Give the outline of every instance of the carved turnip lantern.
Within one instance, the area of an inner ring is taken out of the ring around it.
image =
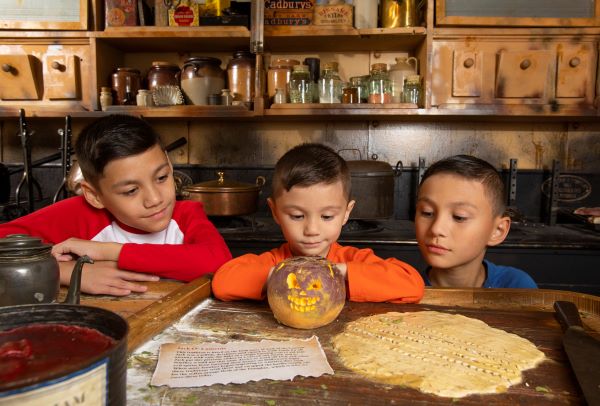
[[[276,319],[281,323],[294,328],[310,329],[323,326],[333,321],[341,311],[345,303],[346,295],[346,289],[345,278],[335,265],[323,257],[295,257],[284,260],[275,266],[267,285],[267,294],[269,305]]]

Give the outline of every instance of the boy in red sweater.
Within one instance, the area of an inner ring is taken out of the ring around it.
[[[423,295],[424,283],[418,272],[411,266],[394,258],[382,259],[375,255],[371,249],[360,249],[348,246],[343,247],[336,242],[346,222],[355,203],[350,197],[351,189],[350,173],[345,161],[331,148],[318,144],[302,144],[288,151],[276,164],[273,182],[273,195],[267,201],[275,220],[280,226],[287,242],[277,248],[259,255],[247,254],[236,258],[223,265],[215,274],[212,285],[214,295],[221,300],[265,299],[264,287],[273,266],[284,259],[296,256],[321,256],[337,264],[346,277],[349,300],[361,302],[418,302]]]
[[[135,116],[113,115],[97,120],[84,129],[77,140],[75,150],[84,179],[81,184],[83,195],[64,200],[0,226],[0,237],[12,234],[27,234],[40,237],[47,243],[55,244],[51,253],[59,260],[61,284],[69,284],[75,256],[87,255],[96,262],[84,267],[81,286],[82,292],[120,296],[135,292],[144,292],[146,287],[138,282],[154,281],[162,277],[188,281],[216,270],[232,257],[223,239],[204,213],[201,203],[189,201],[177,201],[172,166],[157,134],[149,124]]]

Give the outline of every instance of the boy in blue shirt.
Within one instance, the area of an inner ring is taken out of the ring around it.
[[[510,229],[511,220],[506,214],[504,184],[496,169],[486,161],[467,155],[458,155],[435,162],[425,173],[419,187],[415,219],[416,235],[420,251],[429,266],[423,276],[426,286],[443,287],[525,288],[537,288],[536,284],[528,274],[516,268],[496,265],[484,259],[487,247],[499,245],[506,237]]]

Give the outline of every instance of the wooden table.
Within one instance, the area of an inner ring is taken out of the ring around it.
[[[197,300],[198,305],[182,319],[173,323],[161,333],[146,342],[130,355],[128,371],[128,405],[187,405],[192,404],[259,405],[338,404],[364,405],[417,403],[421,404],[512,405],[533,405],[584,404],[562,347],[560,327],[555,318],[552,306],[554,300],[570,300],[577,303],[587,328],[600,339],[600,298],[576,293],[545,290],[477,289],[428,289],[422,303],[414,305],[360,303],[348,302],[337,320],[329,325],[316,330],[297,330],[277,324],[266,303],[246,302],[221,302],[213,299]],[[436,310],[481,319],[492,326],[517,334],[530,340],[549,358],[537,368],[524,372],[524,383],[510,388],[507,393],[453,399],[424,394],[412,389],[372,382],[346,369],[339,361],[331,345],[331,337],[342,331],[346,323],[359,317],[391,311],[415,311]],[[277,381],[265,380],[243,384],[215,385],[208,387],[184,388],[153,387],[148,384],[155,368],[160,344],[169,342],[188,343],[218,342],[223,343],[236,340],[257,341],[263,339],[286,340],[292,338],[310,338],[314,333],[318,336],[335,374],[312,378],[297,377],[292,381]],[[179,285],[166,287],[157,283],[148,294],[136,296],[136,301],[155,294],[165,303],[164,291],[175,292],[183,287]],[[135,321],[132,336],[140,337],[141,324]],[[104,304],[97,298],[84,297],[83,303]],[[116,302],[128,303],[127,299]],[[163,293],[155,293],[160,288]]]

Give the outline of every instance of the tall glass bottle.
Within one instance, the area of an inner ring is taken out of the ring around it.
[[[330,62],[324,64],[323,72],[318,82],[319,98],[319,103],[341,103],[342,87],[342,82],[338,73],[338,62]]]
[[[369,103],[373,103],[377,104],[384,103],[392,103],[392,85],[387,70],[387,64],[383,63],[377,63],[372,65],[369,81]]]
[[[298,103],[307,104],[313,102],[314,85],[310,77],[308,65],[294,65],[290,78],[288,93],[290,98],[290,103]]]

